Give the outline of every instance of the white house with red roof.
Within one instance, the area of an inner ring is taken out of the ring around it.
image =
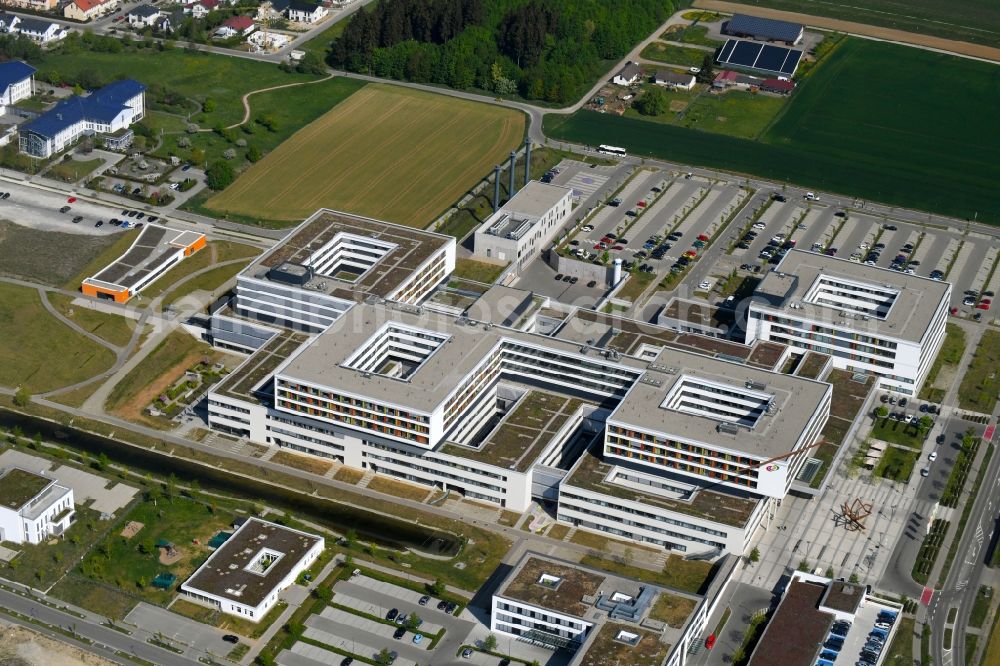
[[[200,1],[188,4],[184,6],[184,12],[190,14],[197,19],[203,18],[208,14],[218,8],[220,3],[219,0],[198,0]]]
[[[88,21],[117,10],[119,4],[119,0],[73,0],[64,6],[64,17],[70,19],[81,21]]]
[[[237,36],[247,36],[255,30],[256,26],[252,18],[248,16],[234,16],[226,19],[214,33],[214,37],[220,39],[225,39]]]

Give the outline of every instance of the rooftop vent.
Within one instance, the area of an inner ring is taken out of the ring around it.
[[[721,433],[733,435],[737,435],[740,430],[738,424],[725,422],[717,424],[717,431]]]

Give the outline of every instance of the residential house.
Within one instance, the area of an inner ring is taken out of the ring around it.
[[[287,12],[289,21],[303,23],[316,23],[327,15],[328,11],[325,7],[303,0],[290,0]]]
[[[0,540],[18,544],[24,543],[39,544],[54,536],[61,535],[71,524],[75,513],[72,489],[58,484],[54,479],[19,468],[9,468],[0,475]]]
[[[46,20],[27,17],[20,20],[15,31],[40,44],[45,44],[62,39],[69,33],[62,25]]]
[[[226,39],[236,36],[247,36],[255,30],[256,26],[252,18],[248,16],[233,16],[225,20],[213,35],[217,38]]]
[[[670,88],[677,89],[690,90],[694,87],[696,80],[695,76],[688,73],[681,73],[669,70],[658,70],[654,77],[654,84],[661,85]]]
[[[182,8],[176,8],[167,13],[162,13],[154,24],[154,31],[163,34],[170,34],[178,30],[187,18],[186,14]]]
[[[202,19],[210,13],[218,8],[219,4],[219,0],[199,0],[198,2],[190,3],[184,7],[185,12],[191,14],[192,17],[196,19]]]
[[[713,80],[712,87],[718,89],[725,89],[731,87],[746,90],[752,87],[759,87],[762,80],[757,78],[730,70],[725,70],[716,75],[715,79]]]
[[[789,95],[795,88],[795,83],[786,79],[769,78],[762,81],[759,86],[762,91],[783,95]]]
[[[129,25],[140,29],[153,26],[161,15],[160,10],[150,5],[141,5],[129,11],[127,18]]]
[[[131,139],[130,126],[144,117],[144,84],[128,79],[114,82],[85,97],[73,96],[63,101],[34,120],[19,127],[19,143],[21,152],[35,157],[46,158],[67,148],[84,135],[97,135],[106,143],[110,142],[119,147]]]
[[[40,12],[54,11],[59,4],[58,0],[3,0],[2,4],[13,9],[27,9]]]
[[[623,86],[631,85],[637,82],[642,75],[642,70],[638,63],[629,61],[612,79],[612,83]]]
[[[6,33],[17,32],[17,27],[21,20],[19,16],[0,11],[0,33]]]
[[[261,20],[274,20],[286,18],[288,12],[290,0],[264,0],[258,7],[256,19]]]
[[[64,6],[64,17],[79,21],[89,21],[116,10],[119,4],[119,0],[73,0]]]
[[[36,71],[35,68],[21,61],[9,61],[0,64],[0,106],[12,105],[21,100],[31,97],[34,93],[33,76]]]
[[[259,30],[250,34],[247,41],[251,46],[261,50],[267,50],[272,51],[280,49],[286,46],[291,40],[291,36],[281,33],[264,30]]]

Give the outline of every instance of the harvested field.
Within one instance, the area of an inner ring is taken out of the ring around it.
[[[97,257],[110,247],[116,246],[122,238],[134,239],[136,233],[116,235],[83,235],[40,230],[22,226],[6,220],[0,220],[0,275],[28,280],[47,285],[60,287],[72,280]],[[70,288],[79,288],[78,281]]]
[[[398,87],[369,84],[301,130],[241,176],[231,187],[207,201],[207,207],[217,212],[285,220],[302,219],[322,206],[422,228],[458,199],[523,139],[525,120],[520,112]]]

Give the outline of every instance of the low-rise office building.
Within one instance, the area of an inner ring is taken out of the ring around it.
[[[73,493],[72,489],[58,484],[56,480],[21,468],[9,468],[0,475],[0,540],[15,543],[39,544],[51,537],[61,535],[71,524],[75,514]]]
[[[880,388],[914,396],[919,390],[943,342],[951,294],[949,283],[870,266],[811,252],[792,249],[772,271],[766,274],[755,291],[749,308],[745,339],[748,344],[759,340],[780,342],[800,352],[815,351],[831,356],[835,368],[878,376]]]
[[[325,546],[323,537],[255,518],[249,518],[181,585],[181,592],[193,600],[217,608],[222,612],[244,618],[258,623],[277,602],[281,591],[293,584],[301,573],[308,569],[319,557]]]
[[[543,250],[562,228],[572,210],[572,189],[531,180],[526,186],[488,218],[474,233],[474,254],[488,260],[515,264],[518,271]]]

